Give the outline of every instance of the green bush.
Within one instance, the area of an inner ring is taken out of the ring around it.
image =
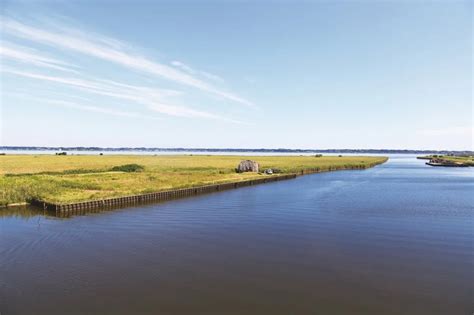
[[[124,165],[116,166],[112,168],[111,167],[111,171],[131,172],[140,172],[144,170],[144,166],[137,164],[126,164]]]

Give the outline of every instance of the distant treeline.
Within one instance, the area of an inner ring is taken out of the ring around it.
[[[100,147],[40,147],[18,146],[0,146],[0,150],[19,151],[93,151],[116,152],[125,151],[148,152],[215,152],[231,152],[240,153],[244,152],[265,153],[350,153],[358,154],[362,153],[377,154],[441,154],[445,155],[449,154],[460,155],[474,155],[474,151],[427,150],[410,150],[388,149],[287,149],[283,148],[273,149],[266,149],[262,148],[258,149],[244,148],[246,149],[224,148],[157,148],[135,147],[106,148]]]

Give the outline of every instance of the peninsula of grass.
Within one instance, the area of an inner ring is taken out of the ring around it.
[[[220,183],[235,182],[269,176],[279,176],[253,173],[238,173],[234,170],[241,160],[250,159],[259,162],[261,171],[268,168],[278,169],[281,174],[301,173],[301,171],[326,171],[330,170],[368,168],[385,162],[388,158],[382,157],[352,156],[220,156],[187,155],[163,156],[111,155],[107,156],[77,155],[6,155],[0,157],[0,205],[5,205],[30,201],[36,199],[61,204],[126,196]]]
[[[431,164],[443,166],[474,166],[474,156],[464,156],[444,155],[430,155],[426,156],[421,156],[416,158],[421,159],[429,160]]]

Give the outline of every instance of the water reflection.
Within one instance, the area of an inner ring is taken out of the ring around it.
[[[25,205],[26,206],[16,206],[12,207],[0,208],[0,218],[16,217],[17,218],[29,219],[34,217],[43,216],[55,216],[55,213],[46,211],[38,208],[38,207],[29,206]]]

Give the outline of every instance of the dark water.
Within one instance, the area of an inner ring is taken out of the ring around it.
[[[462,168],[432,168],[410,157],[394,157],[386,164],[366,171],[349,171],[311,175],[288,181],[273,183],[164,203],[63,219],[50,217],[28,210],[0,212],[0,310],[2,315],[13,314],[472,314],[474,310],[474,189],[473,170]]]

